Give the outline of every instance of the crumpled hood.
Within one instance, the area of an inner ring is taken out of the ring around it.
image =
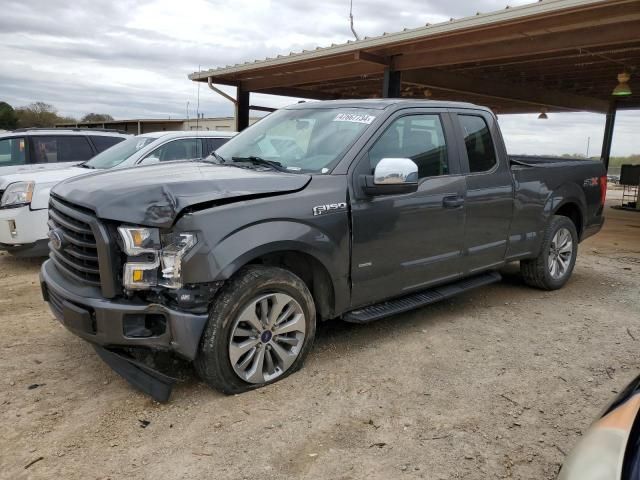
[[[163,164],[89,174],[67,180],[55,186],[51,193],[68,201],[95,211],[99,218],[140,225],[170,228],[178,216],[185,208],[232,199],[250,198],[296,191],[305,187],[311,179],[308,175],[268,171],[259,171],[203,162],[173,162]]]

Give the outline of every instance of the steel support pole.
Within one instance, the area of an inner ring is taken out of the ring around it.
[[[235,106],[235,111],[236,131],[240,132],[249,126],[249,108],[250,92],[241,90],[239,86],[237,89],[237,96]]]
[[[616,100],[612,100],[610,103],[609,109],[606,115],[605,129],[604,134],[601,156],[601,160],[604,164],[606,169],[608,170],[615,123],[617,108]]]
[[[395,71],[388,67],[384,71],[383,83],[383,87],[382,98],[399,98],[401,91],[401,72]]]

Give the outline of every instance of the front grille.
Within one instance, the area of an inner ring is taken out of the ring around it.
[[[94,219],[89,210],[76,206],[57,197],[51,196],[49,208],[49,226],[51,230],[55,230],[62,238],[62,245],[60,249],[54,249],[50,242],[50,258],[60,270],[80,282],[94,286],[101,286],[98,252],[98,246],[90,222]]]

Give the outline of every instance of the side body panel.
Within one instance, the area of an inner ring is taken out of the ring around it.
[[[352,212],[352,306],[356,307],[426,288],[431,285],[452,280],[462,275],[463,267],[461,260],[463,245],[464,221],[464,208],[445,208],[444,197],[464,198],[465,178],[459,174],[460,170],[455,138],[448,114],[441,109],[401,109],[391,115],[364,147],[354,163],[351,182],[353,194],[351,204]],[[367,152],[379,137],[395,120],[407,115],[439,115],[445,134],[450,175],[421,178],[416,192],[402,195],[383,195],[371,197],[363,195],[359,181],[362,175],[371,174]]]
[[[184,215],[176,224],[176,229],[182,231],[196,231],[201,242],[198,248],[187,257],[183,270],[186,283],[201,283],[228,279],[244,265],[265,254],[287,251],[293,251],[309,255],[323,266],[333,282],[336,312],[348,311],[350,298],[349,265],[350,247],[346,176],[335,175],[331,176],[315,176],[303,191],[264,198],[241,201]],[[314,207],[336,204],[340,207],[321,214],[314,214]]]
[[[600,186],[592,181],[606,174],[604,167],[599,161],[579,160],[568,160],[546,163],[532,167],[513,165],[512,171],[516,187],[515,204],[515,213],[507,256],[509,260],[534,257],[538,255],[544,230],[551,216],[565,205],[571,204],[577,206],[579,210],[582,238],[589,232],[599,229],[603,221],[600,200]]]
[[[458,110],[452,112],[452,120],[457,132],[462,169],[466,180],[464,250],[464,273],[471,274],[497,267],[504,263],[510,228],[513,216],[514,190],[513,181],[505,148],[494,116],[484,111],[473,112]],[[457,114],[482,117],[486,123],[493,142],[497,164],[487,172],[471,173],[464,139],[464,134]]]
[[[458,278],[462,275],[463,265],[461,261],[463,247],[464,213],[463,208],[449,209],[443,208],[443,199],[448,196],[464,196],[464,178],[459,176],[445,176],[425,179],[414,194],[382,196],[352,203],[353,227],[352,280],[353,284],[353,296],[352,303],[354,307],[381,300]]]

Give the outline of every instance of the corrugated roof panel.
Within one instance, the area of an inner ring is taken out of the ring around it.
[[[291,52],[288,56],[278,55],[276,59],[267,57],[263,60],[256,60],[248,64],[239,64],[192,73],[189,78],[193,80],[205,79],[216,71],[217,75],[238,73],[258,67],[268,67],[317,58],[327,55],[353,52],[361,49],[387,47],[397,43],[420,39],[441,34],[487,26],[493,24],[546,14],[582,6],[594,5],[607,3],[607,0],[539,0],[538,2],[515,7],[507,7],[501,10],[487,13],[479,13],[475,15],[447,21],[435,24],[427,24],[422,27],[406,29],[399,32],[389,33],[385,32],[381,35],[372,37],[365,37],[361,40],[349,40],[341,44],[333,44],[328,47],[316,47],[313,51],[304,50],[298,53]]]

